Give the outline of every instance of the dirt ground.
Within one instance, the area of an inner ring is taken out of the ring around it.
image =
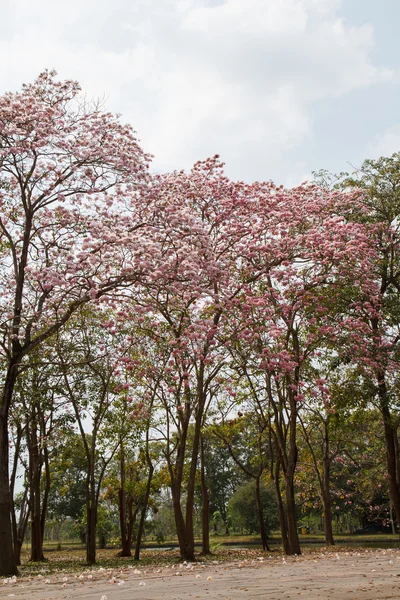
[[[87,571],[80,575],[62,573],[50,576],[42,575],[26,578],[0,580],[0,598],[12,597],[30,600],[72,599],[115,600],[142,600],[219,599],[271,600],[294,599],[303,596],[305,600],[372,600],[391,599],[400,600],[400,550],[363,550],[313,554],[307,556],[286,558],[263,556],[229,563],[181,564],[170,566],[138,568],[131,566],[119,570],[99,568]]]

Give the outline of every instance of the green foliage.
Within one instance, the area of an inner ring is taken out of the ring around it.
[[[80,436],[70,431],[64,431],[64,443],[58,446],[51,463],[51,486],[48,505],[48,511],[50,516],[55,520],[64,520],[67,516],[77,522],[81,520],[82,516],[82,511],[85,504],[86,457],[82,441]]]
[[[162,543],[167,540],[175,537],[176,533],[173,509],[170,502],[164,502],[158,510],[153,516],[149,524],[149,528],[152,534],[158,543]]]
[[[238,487],[230,499],[228,505],[228,510],[234,530],[251,534],[259,532],[259,524],[255,491],[256,485],[254,480],[251,480]],[[263,506],[265,527],[268,535],[279,526],[279,518],[274,491],[270,486],[262,485],[261,490],[261,501]]]

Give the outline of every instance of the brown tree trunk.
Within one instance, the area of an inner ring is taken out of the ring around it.
[[[148,455],[149,473],[146,488],[145,497],[144,497],[140,520],[138,530],[136,541],[134,560],[140,560],[140,553],[141,543],[143,535],[145,523],[146,514],[151,491],[151,484],[153,476],[154,471],[154,467]]]
[[[11,510],[12,500],[10,491],[9,470],[9,447],[8,424],[8,415],[17,374],[16,365],[10,365],[6,377],[3,394],[0,407],[0,576],[16,575],[18,571],[13,549],[11,514]]]
[[[125,535],[124,538],[121,542],[121,550],[118,554],[118,556],[123,557],[130,557],[132,556],[131,547],[132,539],[128,539]]]
[[[21,550],[24,538],[29,515],[28,492],[28,486],[25,480],[24,493],[21,503],[18,519],[16,514],[14,498],[15,486],[18,468],[18,463],[20,456],[20,448],[24,430],[18,422],[17,424],[17,434],[16,445],[14,455],[13,466],[10,483],[10,491],[12,499],[12,510],[11,514],[12,522],[12,532],[14,552],[16,563],[19,567],[21,564]]]
[[[201,437],[200,444],[201,472],[201,480],[202,502],[202,554],[206,555],[210,554],[210,535],[209,530],[210,526],[209,519],[209,505],[210,501],[209,490],[208,490],[205,472],[205,461],[204,442],[203,437]]]
[[[93,439],[92,444],[88,468],[88,471],[86,483],[86,506],[87,514],[86,543],[86,560],[87,564],[92,565],[96,563],[96,538],[97,516],[97,507],[96,486],[94,472],[94,462],[95,456]]]
[[[30,562],[40,562],[45,560],[43,553],[43,547],[41,513],[41,507],[40,503],[41,497],[40,483],[41,477],[41,459],[37,439],[38,434],[36,420],[33,418],[31,425],[27,429],[27,438],[29,446],[29,466],[30,488],[30,502],[31,524],[31,549]]]
[[[256,486],[256,499],[260,529],[261,541],[263,550],[270,550],[267,539],[268,539],[265,527],[263,509],[262,505],[260,485],[260,474],[255,478]]]
[[[329,457],[326,453],[324,460],[323,487],[322,499],[324,514],[324,532],[326,544],[329,546],[335,545],[333,534],[332,519],[331,501],[330,488],[330,464]],[[325,443],[325,451],[327,449]]]
[[[35,513],[31,516],[31,551],[30,562],[38,562],[45,561],[45,558],[43,554],[43,546],[41,534],[40,513],[38,515],[35,509]]]
[[[196,560],[194,552],[195,548],[194,543],[194,521],[193,523],[194,506],[195,484],[199,453],[201,427],[201,423],[203,416],[203,409],[204,403],[202,399],[199,399],[199,405],[197,411],[194,432],[191,459],[190,468],[187,485],[186,514],[186,543],[184,559],[192,562]]]
[[[176,489],[176,483],[173,483],[171,487],[174,515],[175,523],[179,546],[181,559],[186,560],[186,530],[185,523],[181,506],[180,495]]]
[[[293,474],[289,473],[285,479],[286,489],[286,498],[287,520],[288,541],[289,547],[288,555],[300,555],[301,553],[297,529],[296,505],[295,502],[294,493]]]
[[[42,549],[43,547],[45,527],[47,512],[48,499],[50,491],[51,482],[50,475],[49,454],[47,446],[44,446],[43,451],[44,456],[45,472],[45,483],[42,502],[41,515],[41,531]]]
[[[121,551],[117,554],[122,557],[131,557],[131,543],[132,541],[129,535],[128,529],[129,523],[127,523],[128,518],[127,513],[126,491],[121,487],[119,490],[119,518],[120,522],[121,544]]]
[[[287,531],[287,527],[286,514],[282,498],[282,493],[280,487],[280,462],[281,461],[277,460],[275,468],[275,472],[273,472],[273,479],[274,483],[279,516],[280,526],[281,535],[284,554],[289,555],[289,544]]]
[[[396,515],[398,523],[400,518],[400,492],[398,484],[399,474],[397,471],[396,444],[396,440],[397,432],[393,425],[388,402],[388,397],[385,377],[384,373],[378,373],[377,377],[378,383],[378,390],[380,402],[380,409],[383,415],[385,440],[386,444],[386,453],[389,484],[389,490],[390,496]]]
[[[87,504],[87,528],[86,551],[86,560],[87,564],[92,565],[96,563],[96,530],[97,512],[97,508],[95,505],[95,498],[91,497],[89,502]]]
[[[121,551],[118,556],[127,557],[131,557],[131,539],[128,534],[127,519],[127,502],[125,485],[125,455],[123,443],[121,441],[120,450],[120,487],[118,493],[119,516],[121,540]]]
[[[176,449],[176,460],[173,462],[170,455],[167,455],[167,462],[171,481],[170,486],[172,498],[174,517],[180,552],[180,556],[184,561],[186,558],[186,527],[181,504],[182,486],[183,475],[188,428],[190,415],[189,411],[185,411],[185,415],[180,424],[179,438],[179,442]]]
[[[21,565],[21,551],[27,525],[30,513],[28,501],[28,487],[26,486],[24,491],[24,495],[21,504],[21,509],[20,507],[18,522],[16,520],[15,511],[13,507],[13,531],[14,553],[16,562],[18,566]]]
[[[298,455],[296,442],[297,426],[297,407],[291,392],[290,394],[290,408],[289,431],[289,448],[287,462],[285,468],[286,507],[287,515],[287,525],[289,548],[289,555],[300,555],[301,553],[297,529],[297,520],[294,487],[294,478]],[[296,376],[296,381],[299,379]]]

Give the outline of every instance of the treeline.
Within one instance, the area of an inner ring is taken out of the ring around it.
[[[208,504],[208,528],[211,536],[211,548],[219,541],[214,536],[249,535],[262,536],[261,543],[268,550],[268,536],[279,528],[279,513],[270,468],[266,437],[264,445],[265,456],[258,489],[256,479],[260,465],[257,443],[257,424],[252,413],[248,412],[223,424],[213,425],[203,431],[203,463],[207,497],[203,499],[202,472],[197,470],[194,504],[194,534],[204,544],[209,538],[202,535],[202,514],[204,502]],[[110,462],[101,487],[96,522],[97,547],[112,546],[119,550],[119,556],[140,556],[141,542],[170,542],[176,540],[176,530],[168,477],[161,444],[150,440],[149,450],[155,470],[151,474],[137,439],[133,438],[122,455],[117,451]],[[336,414],[331,425],[332,452],[330,481],[333,525],[338,533],[370,532],[393,533],[397,530],[393,517],[384,468],[384,445],[379,435],[379,418],[375,410],[361,410],[346,416]],[[47,502],[47,516],[45,520],[44,539],[61,545],[87,541],[87,524],[85,502],[86,463],[84,446],[79,435],[70,428],[64,430],[64,444],[60,446],[48,440],[50,487]],[[324,527],[324,515],[319,484],[306,438],[300,428],[298,432],[299,461],[295,480],[298,530],[303,529],[308,533],[319,533]],[[29,493],[27,473],[24,489],[16,494],[15,501],[18,511]],[[308,425],[313,436],[313,444],[320,460],[318,430],[311,420]],[[26,527],[25,543],[31,543],[31,556],[35,550],[26,511],[24,516]],[[124,506],[128,507],[128,523],[120,529]],[[145,530],[138,530],[143,509],[146,513]],[[151,477],[151,493],[146,504],[145,492]],[[22,444],[21,459],[26,450]],[[121,502],[122,494],[126,497],[126,503]]]
[[[399,257],[399,155],[365,162],[359,172],[334,179],[322,172],[314,183],[287,190],[270,182],[232,182],[225,177],[218,156],[195,164],[190,172],[150,175],[148,168],[150,157],[142,151],[131,128],[81,99],[75,82],[57,82],[53,73],[45,73],[18,94],[5,94],[0,100],[0,284],[2,393],[0,407],[0,574],[15,573],[25,530],[29,519],[33,561],[43,559],[44,528],[55,489],[61,504],[71,486],[80,481],[85,500],[87,562],[95,562],[100,499],[108,492],[118,503],[123,555],[130,552],[134,531],[139,549],[148,507],[161,486],[169,487],[181,557],[194,561],[195,507],[201,490],[203,552],[208,553],[211,512],[209,447],[211,435],[253,486],[263,547],[268,545],[262,497],[264,487],[274,490],[284,552],[299,555],[298,509],[311,501],[323,511],[326,542],[333,544],[332,512],[350,506],[361,479],[367,482],[360,498],[372,513],[390,497],[389,512],[400,516],[400,465],[398,441]],[[80,439],[82,480],[53,467],[55,458],[73,444],[72,439]],[[386,454],[386,469],[363,479],[379,438]],[[21,464],[27,480],[23,496],[15,500]]]

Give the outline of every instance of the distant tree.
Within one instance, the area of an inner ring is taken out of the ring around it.
[[[259,514],[256,501],[256,485],[254,480],[250,480],[237,488],[228,503],[228,512],[231,518],[232,528],[249,534],[260,533]],[[279,527],[279,518],[274,489],[262,483],[260,493],[261,501],[263,509],[263,525],[268,536],[274,530]]]

